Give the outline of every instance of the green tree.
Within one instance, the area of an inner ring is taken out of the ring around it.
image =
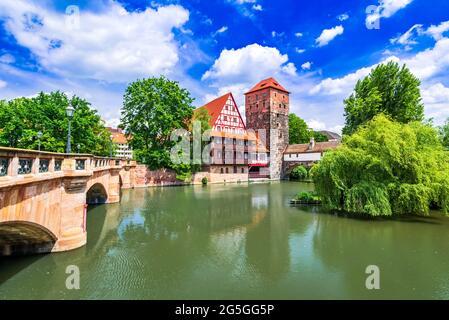
[[[39,143],[37,137],[38,130],[44,133],[41,139],[41,150],[55,152],[65,152],[67,138],[68,122],[65,109],[70,102],[75,110],[72,122],[72,140],[73,152],[77,151],[76,145],[80,144],[80,152],[106,156],[109,154],[109,134],[97,112],[91,108],[90,103],[76,96],[69,100],[65,94],[58,91],[47,94],[42,92],[34,98],[18,98],[8,102],[2,101],[0,105],[0,145],[28,149],[37,149]]]
[[[309,142],[312,135],[309,129],[307,124],[304,120],[293,113],[289,113],[289,143],[292,144],[298,144],[307,143]]]
[[[293,113],[289,113],[289,144],[300,144],[309,143],[311,138],[314,137],[316,142],[323,142],[328,141],[327,137],[319,132],[311,130],[303,119],[299,117]]]
[[[443,145],[446,149],[449,149],[449,119],[447,119],[443,126],[440,127],[439,130],[440,137]]]
[[[124,97],[124,102],[121,114],[121,126],[128,135],[132,137],[130,143],[133,148],[136,159],[140,162],[147,164],[151,169],[170,168],[183,173],[192,169],[188,164],[175,166],[171,161],[170,156],[170,152],[176,142],[171,141],[171,134],[176,129],[189,129],[189,125],[193,115],[193,100],[187,90],[180,87],[177,82],[169,80],[163,76],[161,77],[138,80],[130,84],[126,90]]]
[[[403,123],[407,123],[413,121],[422,121],[424,118],[424,108],[421,100],[420,87],[420,80],[414,76],[406,66],[400,67],[398,63],[390,62],[389,63],[380,65],[373,69],[367,77],[357,82],[354,92],[351,96],[344,101],[346,122],[343,131],[344,134],[351,134],[355,132],[359,126],[374,118],[377,114],[382,113],[386,114],[394,120]]]
[[[303,166],[299,166],[295,168],[291,171],[290,178],[292,180],[303,180],[307,178],[308,177],[308,173],[307,169]]]
[[[442,146],[437,131],[431,126],[417,121],[407,124],[403,124],[392,121],[383,115],[378,115],[365,126],[361,127],[351,136],[346,137],[341,147],[334,151],[326,153],[321,161],[312,168],[311,173],[318,193],[328,209],[344,211],[357,214],[366,214],[374,216],[384,216],[406,214],[427,215],[431,206],[437,207],[447,213],[449,209],[449,156]]]
[[[320,132],[316,131],[313,131],[313,136],[315,140],[315,142],[327,142],[329,140],[328,137]]]

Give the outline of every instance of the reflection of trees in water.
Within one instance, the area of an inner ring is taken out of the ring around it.
[[[342,291],[346,291],[352,298],[449,298],[449,266],[448,245],[449,235],[448,231],[449,223],[443,218],[408,218],[400,220],[378,220],[372,221],[324,215],[319,216],[313,242],[315,255],[319,257],[326,266],[343,275],[346,286]],[[376,292],[365,290],[366,275],[365,270],[368,265],[379,265],[381,273],[381,290]]]
[[[129,195],[129,203],[122,203],[121,209],[123,214],[118,230],[123,241],[119,241],[116,248],[112,251],[115,256],[127,255],[129,261],[133,261],[132,257],[138,258],[140,262],[135,261],[134,266],[141,274],[138,286],[145,288],[157,288],[157,293],[159,297],[163,296],[170,297],[170,290],[176,290],[177,284],[188,280],[191,275],[205,263],[211,249],[211,234],[223,232],[244,225],[252,223],[251,205],[246,195],[247,189],[240,185],[239,192],[234,193],[232,189],[227,192],[217,192],[216,188],[205,188],[201,189],[193,188],[175,188],[136,190],[136,195]],[[142,219],[133,218],[133,215],[140,215]]]

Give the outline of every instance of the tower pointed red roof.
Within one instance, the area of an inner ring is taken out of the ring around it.
[[[280,85],[278,81],[272,77],[269,78],[261,81],[259,83],[246,93],[244,94],[246,95],[263,89],[270,88],[274,88],[287,93],[291,93],[285,89],[282,85]]]

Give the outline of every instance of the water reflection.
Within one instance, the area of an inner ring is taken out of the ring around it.
[[[283,183],[252,185],[243,184],[130,190],[122,192],[121,204],[90,207],[88,214],[88,245],[77,250],[65,253],[0,261],[0,298],[113,299],[254,299],[367,298],[447,298],[449,286],[447,272],[449,266],[448,243],[448,219],[437,218],[400,221],[365,221],[338,217],[324,213],[317,207],[292,208],[289,204],[290,198],[300,190],[312,190],[311,184]],[[370,264],[380,265],[382,274],[382,291],[370,292],[365,289],[365,267]],[[81,291],[65,290],[65,267],[76,264],[81,272]]]

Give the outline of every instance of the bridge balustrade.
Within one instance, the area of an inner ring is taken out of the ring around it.
[[[0,187],[5,179],[13,177],[24,177],[44,175],[52,173],[62,173],[68,171],[90,171],[107,170],[113,168],[119,168],[135,164],[135,162],[128,159],[123,159],[102,157],[98,157],[87,154],[65,154],[12,148],[0,147]]]

